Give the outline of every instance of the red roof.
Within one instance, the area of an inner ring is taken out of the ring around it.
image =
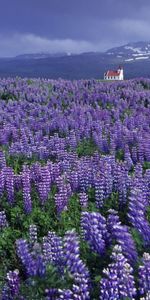
[[[120,75],[120,71],[111,71],[111,70],[107,72],[107,76],[111,77],[114,76],[112,77],[116,76],[119,76]]]

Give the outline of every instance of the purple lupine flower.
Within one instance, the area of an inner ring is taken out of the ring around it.
[[[77,171],[71,171],[70,176],[70,182],[72,189],[74,192],[77,191],[78,191],[79,185],[79,176]]]
[[[48,197],[48,193],[46,185],[42,180],[41,182],[37,182],[36,186],[37,186],[38,193],[39,195],[40,202],[43,206],[46,202]]]
[[[46,269],[46,264],[44,256],[42,254],[42,248],[40,243],[35,242],[32,247],[31,250],[32,259],[35,261],[37,270],[37,275],[40,275],[38,276],[43,277],[45,275]],[[30,243],[29,247],[31,245]]]
[[[59,295],[58,289],[54,288],[49,288],[51,289],[46,289],[45,292],[46,296],[46,300],[54,300],[58,299],[58,295]]]
[[[74,274],[74,276],[75,284],[73,284],[72,289],[73,295],[75,300],[76,299],[82,299],[86,300],[90,299],[89,288],[89,278],[88,278],[84,276],[86,275],[82,274],[76,273],[78,274]]]
[[[67,290],[63,290],[59,289],[58,291],[59,293],[59,297],[58,295],[57,300],[74,300],[75,299],[74,296],[72,291],[68,289]],[[80,299],[81,298],[76,298],[76,299]]]
[[[137,149],[138,159],[141,164],[145,163],[144,162],[144,151],[142,143],[142,138],[139,142]]]
[[[49,192],[50,192],[51,186],[51,175],[49,170],[49,166],[45,166],[41,168],[41,178],[40,182],[37,182],[37,186],[39,194],[40,200],[42,205],[47,201]]]
[[[33,164],[32,165],[30,171],[31,169],[30,174],[30,176],[34,183],[36,183],[40,181],[41,179],[41,167],[39,163],[38,162]]]
[[[47,236],[45,237],[43,237],[43,245],[42,243],[43,251],[43,255],[46,262],[52,262],[54,261],[53,257],[52,248],[51,244],[48,239]]]
[[[105,183],[104,176],[102,175],[97,175],[94,179],[95,194],[96,206],[98,208],[104,207],[103,206],[103,205],[105,197]]]
[[[79,176],[79,186],[82,192],[86,192],[87,186],[85,175],[85,171],[84,170],[82,166],[80,172],[78,172]]]
[[[87,268],[80,258],[79,255],[80,255],[79,244],[79,240],[74,230],[66,232],[66,233],[64,237],[64,250],[65,264],[69,272],[70,272],[74,279],[75,283],[78,287],[78,297],[82,299],[90,299],[89,292],[89,286],[90,282],[89,277],[89,272]]]
[[[82,236],[88,243],[92,251],[93,251],[101,255],[104,253],[106,245],[107,236],[106,221],[104,217],[99,213],[92,212],[94,213],[86,212],[82,212],[81,219],[81,224]]]
[[[70,184],[69,181],[66,185],[67,193],[68,198],[71,197],[72,193],[72,189]]]
[[[19,173],[19,176],[18,174],[14,174],[14,185],[16,190],[19,191],[22,187],[22,177]]]
[[[111,257],[111,259],[114,261],[110,264],[109,264],[108,268],[103,270],[103,274],[107,277],[101,280],[100,285],[100,298],[98,299],[105,300],[115,299],[117,300],[127,298],[131,299],[135,299],[136,293],[134,278],[132,274],[133,270],[122,253],[122,249],[120,245],[116,245],[113,250]]]
[[[0,170],[6,167],[6,162],[5,155],[3,151],[0,151]]]
[[[104,185],[105,197],[107,198],[111,195],[113,186],[112,170],[111,164],[110,161],[111,163],[109,156],[106,160],[105,162],[104,160]]]
[[[52,180],[55,181],[57,177],[59,177],[61,173],[60,163],[59,162],[57,163],[53,163],[52,166]]]
[[[7,281],[9,289],[10,295],[14,297],[17,296],[18,296],[19,292],[20,285],[19,272],[18,270],[13,270],[15,271],[9,271],[7,274]]]
[[[58,176],[55,181],[58,189],[59,190],[63,188],[65,183],[65,177],[63,176]]]
[[[126,169],[124,164],[122,164],[116,163],[114,170],[114,176],[113,180],[114,190],[118,192],[119,194],[119,204],[121,208],[126,204],[127,200],[127,195],[128,187],[129,183],[128,172]]]
[[[80,193],[79,195],[79,199],[81,207],[86,208],[87,208],[88,204],[88,195],[85,193]]]
[[[125,145],[124,158],[128,168],[130,170],[133,165],[133,161],[132,160],[130,150],[128,145]]]
[[[145,213],[145,204],[143,200],[142,202],[142,198],[143,194],[142,191],[137,189],[133,189],[130,196],[129,200],[129,212],[128,214],[129,220],[133,227],[136,228],[142,237],[144,241],[145,245],[150,245],[150,227],[149,223],[146,218]]]
[[[146,295],[144,296],[146,297],[140,297],[140,300],[150,300],[150,291],[148,291]]]
[[[1,198],[4,192],[5,184],[5,171],[4,173],[5,168],[1,170],[0,173],[0,196]]]
[[[128,230],[128,227],[124,225],[121,225],[121,223],[119,220],[119,218],[116,211],[114,210],[109,210],[109,214],[110,213],[107,220],[108,231],[110,232],[110,239],[112,239],[116,240],[117,244],[118,244],[122,247],[123,255],[127,258],[130,263],[136,263],[137,259],[137,253],[135,245],[131,235]]]
[[[138,163],[135,167],[135,173],[133,179],[132,177],[131,189],[135,190],[136,189],[141,191],[142,201],[144,207],[145,205],[145,213],[149,202],[149,199],[147,193],[147,187],[146,172],[143,177],[143,169],[141,165],[139,164]]]
[[[146,192],[146,199],[147,201],[145,202],[149,204],[150,200],[150,169],[149,169],[147,170],[146,171],[144,175],[144,179]]]
[[[32,209],[31,191],[30,172],[30,171],[27,166],[25,166],[23,171],[22,173],[22,177],[23,191],[23,195],[24,209],[27,214],[31,213]]]
[[[70,136],[68,138],[69,144],[72,150],[75,150],[77,146],[77,141],[75,132],[73,131],[74,130],[70,131]]]
[[[8,224],[6,216],[5,211],[0,211],[0,230],[1,230],[6,227],[8,226]]]
[[[33,247],[33,246],[37,241],[37,226],[33,224],[34,225],[30,225],[29,228],[29,241],[31,246]]]
[[[56,235],[55,232],[48,232],[48,234],[47,236],[43,238],[43,255],[46,262],[48,263],[48,262],[56,266],[57,266],[61,273],[63,272],[64,262],[63,242],[62,238]]]
[[[150,254],[148,253],[144,253],[143,255],[142,262],[143,264],[139,266],[139,272],[138,270],[139,278],[139,292],[141,296],[145,296],[146,297],[150,291]]]
[[[2,289],[1,294],[1,300],[13,300],[14,298],[14,297],[10,295],[9,287],[8,284],[5,284]]]
[[[127,192],[128,190],[127,191],[128,186],[127,188],[128,180],[128,174],[127,176],[128,171],[126,169],[124,165],[120,165],[120,168],[118,180],[118,187],[119,197],[119,201],[120,207],[124,206],[125,203],[126,205],[127,199]]]
[[[37,271],[37,275],[40,275],[38,276],[43,277],[45,275],[46,271],[46,266],[44,258],[42,255],[38,255],[36,259]]]
[[[138,158],[137,157],[137,149],[135,145],[134,147],[132,147],[131,151],[132,161],[135,163],[137,163]]]
[[[9,167],[5,167],[4,169],[5,179],[6,190],[7,192],[8,202],[12,205],[14,202],[14,173],[13,169]]]
[[[67,210],[68,198],[68,191],[66,186],[64,185],[62,186],[60,186],[59,191],[56,195],[55,193],[55,202],[57,213],[60,214],[63,210]]]
[[[31,252],[30,254],[28,243],[27,244],[26,240],[21,239],[16,241],[17,253],[17,254],[25,268],[28,275],[33,276],[37,275],[37,264],[35,259],[33,258]]]

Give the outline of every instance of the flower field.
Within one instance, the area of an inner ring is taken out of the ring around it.
[[[10,78],[0,80],[0,300],[62,300],[87,300],[92,299],[109,300],[150,299],[150,80],[142,78],[123,82],[103,83],[95,80],[65,81],[60,79],[56,80]]]

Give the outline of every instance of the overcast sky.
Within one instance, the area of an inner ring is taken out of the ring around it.
[[[70,52],[77,53],[91,51],[103,51],[112,47],[135,41],[150,41],[150,0],[0,0],[0,57],[5,56],[13,56],[24,53],[47,52]]]

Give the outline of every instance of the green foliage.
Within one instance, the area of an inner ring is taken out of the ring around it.
[[[29,79],[28,78],[27,83],[28,85],[32,85],[33,84],[33,80]]]
[[[143,169],[145,170],[150,169],[150,162],[144,162],[143,165]]]
[[[32,191],[32,202],[33,208],[31,214],[28,215],[24,213],[23,204],[22,193],[21,191],[17,192],[15,198],[17,203],[13,207],[9,205],[5,196],[1,200],[1,209],[4,209],[6,211],[9,227],[3,230],[0,234],[0,256],[2,259],[2,263],[0,266],[0,274],[8,267],[13,266],[13,269],[15,269],[17,265],[17,262],[15,254],[16,253],[15,248],[15,241],[19,238],[28,238],[29,225],[33,224],[37,225],[39,238],[41,238],[48,233],[49,230],[55,230],[58,226],[59,221],[56,214],[55,210],[54,201],[54,195],[57,187],[53,186],[47,202],[45,207],[41,207],[37,194],[33,186]]]
[[[79,157],[84,156],[90,156],[94,154],[94,153],[97,149],[97,148],[93,140],[91,139],[82,139],[84,140],[80,142],[77,148],[77,153]]]
[[[7,218],[9,225],[9,227],[3,230],[0,236],[0,256],[2,260],[0,268],[0,286],[5,277],[8,270],[17,268],[22,269],[18,262],[18,260],[16,256],[15,241],[20,238],[28,239],[29,233],[29,226],[33,224],[37,225],[39,241],[41,241],[43,236],[47,235],[48,231],[56,231],[57,234],[63,236],[67,230],[75,229],[79,234],[80,226],[80,215],[81,209],[78,197],[77,195],[73,195],[70,200],[67,211],[62,212],[61,216],[57,216],[54,201],[54,196],[57,190],[55,185],[53,186],[49,195],[48,200],[45,206],[41,207],[37,194],[33,186],[32,191],[32,198],[33,208],[31,214],[27,215],[24,213],[22,199],[22,194],[20,191],[16,193],[17,202],[16,206],[12,207],[6,202],[6,198],[3,197],[1,205],[3,209],[7,210]],[[72,279],[71,275],[65,272],[64,277],[64,281],[59,275],[57,269],[50,265],[48,265],[45,279],[39,278],[33,278],[30,282],[26,283],[26,281],[23,283],[21,288],[23,295],[25,295],[27,299],[43,299],[44,295],[42,294],[46,287],[49,288],[53,287],[60,288],[69,288],[72,284]]]
[[[107,111],[108,110],[113,110],[111,109],[115,106],[111,103],[107,103],[106,106]]]
[[[63,211],[60,217],[60,219],[57,230],[60,235],[64,235],[67,230],[71,230],[71,229],[75,228],[75,229],[79,234],[80,227],[80,223],[81,209],[80,205],[79,200],[76,194],[71,197],[68,205],[68,209]]]
[[[116,151],[116,160],[123,161],[124,159],[124,151],[122,149],[118,149],[120,150]]]
[[[105,200],[104,203],[103,208],[101,210],[105,217],[106,216],[108,215],[108,211],[109,209],[113,209],[117,211],[119,210],[119,204],[118,197],[119,197],[118,193],[114,193],[116,192],[112,193],[110,197]]]
[[[86,243],[81,240],[81,248],[80,253],[81,251],[81,257],[85,263],[88,267],[90,272],[90,276],[92,285],[91,299],[99,299],[100,287],[100,280],[103,276],[103,269],[107,267],[110,262],[110,258],[112,250],[112,247],[109,247],[105,253],[101,256],[91,251],[91,250],[87,243]]]
[[[88,211],[93,212],[97,212],[100,211],[96,208],[95,199],[95,189],[93,188],[89,188],[88,193]]]
[[[45,292],[44,294],[45,289],[55,288],[60,289],[64,289],[68,288],[68,289],[72,287],[73,282],[71,274],[67,272],[67,270],[66,269],[64,273],[63,280],[60,276],[58,269],[54,266],[50,264],[47,267],[46,271],[46,275],[43,277],[45,278],[35,277],[29,280],[22,284],[21,289],[22,295],[24,295],[26,299],[40,300],[44,299],[44,298]]]
[[[63,110],[64,112],[65,110],[68,106],[68,104],[64,101],[66,100],[62,99],[62,103],[61,103]]]
[[[127,117],[132,115],[132,110],[128,108],[126,110],[125,108],[120,117],[121,122],[122,121],[123,122],[126,118]]]
[[[8,166],[12,167],[15,173],[16,174],[21,172],[22,170],[22,168],[24,164],[29,165],[30,165],[38,161],[39,162],[41,163],[39,164],[43,164],[46,162],[43,160],[39,160],[37,156],[36,155],[28,158],[23,155],[19,155],[13,156],[9,155],[6,151],[6,161]]]
[[[13,94],[8,92],[4,92],[4,93],[0,95],[0,99],[4,100],[8,102],[9,99],[15,99],[16,101],[17,97]]]
[[[17,259],[15,246],[15,242],[20,236],[20,230],[16,230],[10,227],[7,227],[1,231],[0,234],[0,289],[3,284],[3,281],[5,277],[6,279],[6,274],[10,269],[19,268],[19,264]]]
[[[150,206],[148,206],[146,210],[146,213],[148,221],[150,222]]]
[[[136,245],[136,248],[139,253],[140,254],[142,255],[144,249],[143,240],[139,232],[134,228],[132,228],[131,231],[132,236],[134,241]]]

